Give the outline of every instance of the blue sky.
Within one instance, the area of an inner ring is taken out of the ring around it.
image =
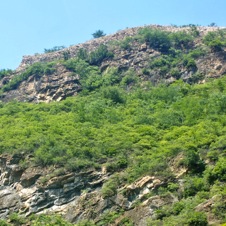
[[[36,53],[42,53],[45,48],[51,48],[55,46],[68,46],[84,42],[91,39],[94,32],[99,29],[103,30],[107,34],[111,34],[128,27],[141,26],[151,24],[169,25],[174,24],[178,25],[191,24],[208,25],[213,22],[220,26],[226,26],[226,0],[129,0],[31,0],[0,0],[0,25],[1,29],[0,38],[0,69],[7,68],[14,69],[18,67],[22,59],[22,55],[32,55]]]

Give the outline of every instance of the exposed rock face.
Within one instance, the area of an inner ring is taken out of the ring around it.
[[[22,82],[18,88],[19,89],[12,90],[8,92],[3,99],[6,101],[14,99],[21,101],[44,102],[59,101],[67,97],[75,95],[81,90],[81,86],[79,83],[79,76],[75,75],[68,71],[61,65],[56,65],[56,72],[50,75],[45,75],[41,77],[36,77],[35,75],[31,76],[28,80]]]
[[[159,196],[145,197],[149,192],[160,186],[164,186],[166,182],[162,181],[156,177],[146,176],[129,185],[126,185],[118,189],[118,191],[115,196],[103,198],[101,191],[102,184],[112,176],[104,171],[100,171],[92,170],[78,173],[74,172],[67,172],[61,169],[46,168],[42,168],[38,166],[31,166],[25,169],[20,167],[19,161],[25,158],[21,155],[16,155],[12,156],[0,156],[0,183],[1,187],[0,192],[0,218],[6,218],[11,212],[19,212],[27,216],[33,213],[60,213],[67,219],[72,222],[77,222],[83,219],[91,219],[98,223],[101,215],[108,211],[115,211],[122,208],[125,212],[123,216],[133,219],[136,225],[145,225],[145,219],[153,215],[154,210],[168,202],[175,202],[174,197],[168,197],[167,201]],[[137,209],[134,204],[139,200],[143,204]]]
[[[16,190],[10,187],[6,186],[1,186],[0,191],[0,214],[1,218],[3,218],[7,216],[10,212],[14,212],[19,210],[20,209],[22,205],[21,200],[19,195],[16,191]]]
[[[19,211],[27,215],[44,211],[61,212],[63,209],[66,214],[70,210],[73,203],[82,202],[83,198],[82,193],[85,194],[83,190],[87,190],[87,192],[93,192],[90,194],[97,192],[103,183],[108,177],[108,175],[101,172],[93,171],[77,173],[71,172],[58,172],[52,173],[50,169],[44,169],[38,166],[30,167],[26,169],[21,168],[18,163],[17,156],[9,157],[5,156],[1,156],[0,161],[0,171],[1,169],[0,183],[1,187],[0,192],[0,217],[6,217],[10,212]]]
[[[113,52],[114,56],[112,59],[104,59],[99,67],[102,72],[111,67],[115,67],[122,71],[123,70],[133,69],[143,80],[149,80],[154,83],[158,82],[160,80],[161,76],[158,71],[152,70],[151,74],[147,75],[142,71],[147,68],[151,62],[162,54],[161,53],[151,48],[146,43],[142,44],[135,40],[134,40],[129,49],[123,49],[119,46],[114,44],[114,42],[122,40],[127,37],[135,36],[141,27],[137,27],[120,31],[115,34],[91,40],[85,43],[72,46],[59,51],[44,54],[40,54],[33,56],[24,56],[24,57],[20,65],[12,76],[3,78],[0,82],[0,87],[8,83],[13,77],[18,75],[22,72],[29,66],[37,62],[50,62],[56,60],[64,59],[65,54],[67,54],[69,58],[75,57],[81,48],[86,50],[89,52],[96,50],[101,44],[107,45],[109,50]],[[51,75],[46,75],[37,78],[35,75],[31,76],[19,85],[16,90],[10,90],[2,95],[1,100],[6,101],[14,99],[21,101],[43,102],[58,101],[66,98],[66,97],[75,95],[82,90],[82,88],[79,75],[74,75],[63,66],[60,64],[56,66],[56,71]],[[180,76],[183,80],[188,81],[195,72],[199,72],[200,75],[205,75],[202,82],[205,82],[205,79],[211,77],[219,77],[226,73],[226,56],[225,51],[215,53],[209,53],[196,59],[196,70],[189,70],[182,65],[179,66]],[[151,25],[150,27],[173,32],[185,30],[189,30],[189,27],[179,28],[167,26]],[[201,37],[208,32],[217,30],[217,27],[197,27]],[[172,83],[175,79],[169,72],[164,76],[167,82]],[[195,44],[199,44],[199,39],[198,37]]]
[[[31,65],[36,62],[49,62],[58,59],[64,59],[64,53],[66,52],[71,57],[75,57],[80,49],[83,48],[88,50],[89,52],[94,50],[101,44],[107,44],[113,41],[123,40],[126,37],[131,37],[137,34],[138,30],[145,27],[155,28],[167,31],[174,32],[183,30],[187,30],[191,29],[189,27],[179,28],[170,26],[150,25],[149,26],[137,27],[127,29],[119,31],[117,33],[88,41],[84,43],[72,46],[59,51],[45,54],[40,54],[33,56],[24,56],[22,61],[20,65],[17,69],[17,71],[21,71],[25,69],[28,65]],[[220,29],[216,27],[198,27],[198,29],[201,35],[203,35],[210,31],[214,31],[218,29]],[[147,50],[146,46],[145,46],[140,45],[138,49],[140,51],[145,51]]]

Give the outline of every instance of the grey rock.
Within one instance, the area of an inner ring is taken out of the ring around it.
[[[5,187],[2,186],[0,189],[0,215],[1,217],[5,217],[10,211],[18,211],[21,207],[22,205],[20,197],[16,191],[12,188],[7,186]]]

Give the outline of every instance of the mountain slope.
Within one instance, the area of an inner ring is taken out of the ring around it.
[[[94,40],[88,43],[101,43],[96,49],[85,48],[86,42],[73,56],[70,48],[57,52],[26,58],[27,63],[13,72],[1,71],[1,97],[3,101],[0,105],[0,166],[1,170],[0,181],[0,214],[3,225],[70,225],[74,224],[81,225],[222,225],[225,221],[226,194],[225,189],[226,172],[225,151],[226,100],[225,65],[225,29],[196,27],[192,26],[183,28],[153,26],[122,31],[115,35]]]

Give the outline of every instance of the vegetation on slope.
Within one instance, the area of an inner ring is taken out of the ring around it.
[[[196,204],[219,193],[225,198],[225,191],[222,187],[225,183],[226,164],[225,159],[225,134],[226,118],[225,114],[226,104],[226,79],[223,78],[203,85],[189,85],[179,81],[169,86],[161,85],[154,87],[147,84],[145,89],[137,87],[128,93],[121,86],[105,87],[96,92],[67,99],[59,103],[37,104],[13,102],[9,103],[1,103],[0,114],[1,125],[0,134],[0,148],[1,152],[13,153],[22,152],[34,155],[34,161],[43,165],[57,164],[70,170],[79,170],[89,167],[99,168],[104,161],[108,171],[114,172],[124,170],[123,178],[119,179],[117,183],[131,182],[143,175],[155,175],[165,178],[171,178],[174,174],[169,170],[168,160],[174,158],[181,152],[184,156],[178,164],[185,166],[188,170],[185,188],[181,193],[182,203],[189,197],[198,196],[201,200],[193,200]],[[172,209],[159,216],[160,220],[173,214]],[[112,195],[111,188],[105,191],[105,196]],[[177,192],[177,188],[172,188],[173,192]],[[216,215],[221,214],[216,210]],[[224,208],[219,204],[218,208]]]
[[[226,222],[224,213],[226,196],[225,184],[226,176],[225,143],[226,119],[226,77],[203,84],[191,84],[200,79],[198,73],[189,84],[179,80],[170,85],[162,84],[155,86],[148,82],[141,82],[134,71],[121,72],[114,68],[109,68],[106,72],[101,72],[98,66],[105,59],[112,56],[104,45],[91,54],[81,50],[77,58],[62,61],[63,65],[72,72],[80,75],[83,90],[78,96],[68,98],[62,102],[46,104],[42,103],[38,104],[14,102],[0,103],[0,153],[21,153],[33,155],[33,162],[46,166],[54,164],[69,170],[77,171],[89,168],[99,168],[104,164],[109,172],[118,174],[105,184],[102,189],[103,197],[113,196],[118,188],[123,184],[132,182],[143,175],[154,175],[170,181],[165,188],[154,191],[152,195],[156,194],[166,196],[170,193],[180,200],[173,205],[164,206],[156,211],[156,219],[150,219],[148,225],[181,225],[207,225],[207,217],[204,211],[195,211],[197,205],[214,197],[216,198],[215,206],[211,210],[211,215],[220,222]],[[196,71],[195,59],[204,54],[205,49],[199,48],[189,50],[194,40],[194,35],[185,33],[177,33],[173,34],[161,31],[144,29],[138,34],[137,39],[147,43],[164,54],[152,62],[145,73],[157,68],[164,76],[169,70],[176,78],[180,78],[179,64],[185,66]],[[2,91],[14,89],[25,79],[34,74],[38,76],[54,72],[55,63],[35,64],[3,86]],[[184,189],[180,189],[178,184],[174,183],[175,177],[169,163],[178,156],[182,156],[175,167],[185,167],[188,172],[183,176],[184,182]],[[214,39],[209,38],[212,34],[206,36],[204,43],[214,51],[219,51],[225,44],[220,32]],[[119,213],[105,215],[99,225],[103,225],[116,217]],[[121,43],[122,48],[129,48],[131,38]],[[26,162],[21,162],[21,166],[26,167]]]

